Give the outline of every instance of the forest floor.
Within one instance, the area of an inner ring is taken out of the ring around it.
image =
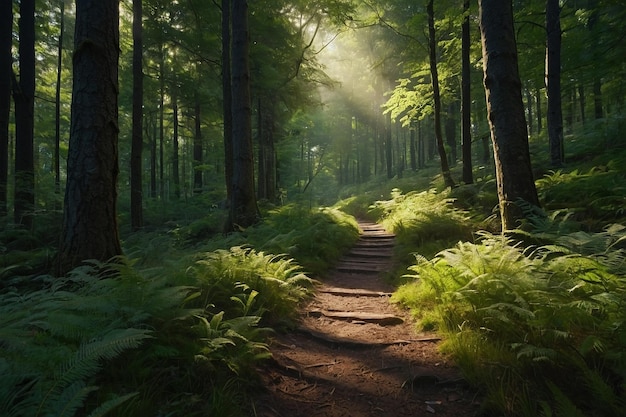
[[[391,268],[394,237],[376,224],[361,222],[361,238],[352,249],[324,279],[315,296],[302,310],[297,331],[275,335],[270,347],[274,358],[260,370],[265,389],[254,398],[255,417],[316,417],[431,416],[475,416],[479,409],[476,391],[468,386],[452,362],[438,351],[439,337],[435,334],[417,332],[413,321],[407,312],[390,303],[389,297],[393,288],[384,282],[383,273]]]

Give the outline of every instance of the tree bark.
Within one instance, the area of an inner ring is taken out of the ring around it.
[[[564,162],[563,125],[562,105],[561,96],[561,85],[560,81],[561,75],[561,37],[560,14],[559,0],[546,0],[546,28],[547,36],[546,59],[546,79],[547,101],[547,121],[549,144],[550,162],[553,167],[561,167]]]
[[[517,203],[520,198],[535,206],[539,205],[531,167],[526,124],[518,69],[517,52],[513,20],[512,5],[510,0],[479,0],[479,15],[482,45],[484,80],[488,115],[494,152],[494,157],[501,219],[503,232],[517,228],[524,215]]]
[[[433,0],[429,0],[427,7],[429,36],[429,55],[431,78],[433,89],[434,111],[434,120],[435,136],[437,144],[437,148],[440,159],[441,169],[444,182],[447,187],[454,187],[455,184],[450,171],[443,139],[441,123],[441,103],[440,90],[438,76],[436,52],[436,44],[434,20]]]
[[[258,180],[257,193],[259,199],[265,199],[273,203],[276,203],[276,160],[275,155],[274,132],[275,128],[274,123],[274,108],[272,103],[268,100],[259,99],[258,104],[258,136],[259,140],[258,159]]]
[[[131,156],[130,178],[131,206],[131,228],[135,231],[143,227],[142,190],[142,177],[143,173],[142,164],[143,136],[143,76],[142,65],[143,61],[142,6],[142,0],[133,0],[133,24],[132,28],[133,36],[133,47],[132,70],[133,74],[132,117],[132,133]]]
[[[58,273],[64,273],[88,259],[106,261],[121,254],[116,211],[118,166],[118,91],[119,31],[119,0],[77,0],[74,44],[71,122],[63,228],[61,236],[58,266]]]
[[[162,201],[165,199],[165,184],[164,173],[165,169],[164,156],[165,151],[164,148],[164,129],[166,84],[165,75],[165,49],[161,44],[159,52],[160,52],[159,61],[159,123],[159,171],[160,197]]]
[[[256,223],[259,219],[259,215],[254,186],[254,162],[252,138],[250,79],[249,56],[248,4],[247,0],[232,0],[232,43],[231,48],[232,64],[231,68],[232,74],[232,112],[233,134],[233,170],[232,193],[229,217],[229,223],[233,230],[246,228]]]
[[[462,179],[465,184],[472,184],[473,180],[471,124],[471,92],[470,49],[470,25],[469,18],[470,0],[464,0],[463,4],[464,16],[462,27],[462,51],[461,112],[462,160],[463,158]]]
[[[231,80],[231,29],[230,25],[231,15],[231,0],[222,0],[222,18],[221,22],[222,42],[222,54],[221,58],[222,68],[223,117],[224,167],[224,171],[226,187],[226,200],[229,205],[232,198],[233,170],[233,146],[232,103]]]
[[[32,226],[34,203],[34,105],[35,83],[35,0],[21,0],[20,5],[19,34],[19,61],[20,71],[19,82],[14,87],[14,94],[16,126],[14,216],[15,224],[20,224],[29,230]]]
[[[174,81],[171,87],[171,95],[173,118],[172,156],[172,171],[171,175],[175,198],[179,199],[181,195],[180,178],[179,138],[179,111],[177,93],[178,87]]]
[[[61,190],[60,167],[60,136],[61,114],[61,86],[62,64],[63,42],[65,27],[65,20],[64,16],[65,8],[65,0],[60,2],[60,25],[57,49],[57,68],[55,94],[55,134],[54,157],[54,173],[55,193],[60,194]]]
[[[195,98],[195,115],[194,119],[195,127],[195,132],[193,144],[193,176],[194,180],[193,185],[193,193],[198,194],[202,192],[203,184],[203,169],[201,168],[203,156],[202,136],[201,127],[201,108],[199,95],[196,91]]]
[[[12,43],[13,14],[12,5],[13,1],[2,1],[0,4],[0,217],[6,216],[7,212],[8,161],[9,124],[10,116],[11,90],[12,66],[12,55],[11,51]]]

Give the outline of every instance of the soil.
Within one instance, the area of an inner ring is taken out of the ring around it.
[[[274,358],[259,371],[265,389],[254,398],[255,417],[304,417],[441,416],[475,416],[479,410],[475,391],[468,386],[453,363],[438,351],[440,340],[436,334],[417,332],[413,321],[407,312],[390,303],[389,297],[394,289],[383,280],[383,273],[391,268],[394,236],[375,224],[360,221],[361,237],[352,249],[324,279],[314,298],[303,309],[297,331],[276,335],[270,346]]]

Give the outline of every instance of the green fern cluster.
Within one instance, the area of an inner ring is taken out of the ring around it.
[[[246,232],[246,244],[268,253],[284,253],[292,257],[310,273],[317,276],[325,271],[358,239],[359,231],[356,220],[338,209],[325,207],[313,210],[292,204],[271,210],[262,223]]]
[[[547,209],[552,210],[567,208],[576,213],[576,217],[581,220],[588,219],[602,220],[604,224],[624,218],[625,214],[624,209],[626,201],[626,193],[625,178],[621,166],[616,166],[615,162],[609,162],[606,166],[594,167],[586,172],[575,170],[568,172],[560,170],[551,172],[536,181],[539,197]]]
[[[398,245],[413,248],[420,248],[421,253],[434,254],[444,248],[461,240],[470,239],[472,223],[467,213],[453,207],[453,200],[448,197],[449,191],[439,193],[433,189],[428,191],[403,193],[400,189],[393,189],[389,200],[381,200],[374,203],[370,209],[386,228],[396,234]]]
[[[428,312],[421,315],[435,323],[447,336],[446,349],[451,351],[472,381],[482,383],[487,391],[486,405],[509,415],[546,416],[596,415],[609,416],[621,415],[626,405],[626,268],[626,255],[623,250],[625,235],[623,226],[614,226],[599,234],[574,234],[563,236],[556,245],[544,246],[531,250],[520,247],[507,238],[483,233],[479,243],[459,243],[456,247],[443,251],[431,261],[422,258],[410,268],[412,282],[395,296],[396,300],[415,307],[421,303]]]
[[[218,311],[225,311],[228,317],[244,315],[264,316],[269,322],[276,323],[294,316],[298,304],[309,295],[314,281],[301,271],[301,267],[291,259],[281,255],[268,254],[245,247],[233,247],[229,250],[219,250],[205,254],[192,269],[192,274],[198,281],[201,291],[202,305],[211,306]]]
[[[145,316],[143,311],[123,302],[111,279],[104,279],[95,272],[95,265],[89,265],[74,271],[67,277],[49,281],[49,288],[24,294],[10,289],[0,295],[0,416],[74,416],[80,409],[83,415],[96,416],[104,415],[114,407],[136,395],[132,392],[123,392],[110,396],[95,407],[85,410],[86,401],[91,394],[99,389],[95,384],[96,375],[100,372],[104,363],[117,357],[127,350],[136,348],[152,337],[152,331],[142,326]],[[128,299],[129,295],[125,293],[123,299]]]

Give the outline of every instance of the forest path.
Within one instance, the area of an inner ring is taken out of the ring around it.
[[[271,342],[272,361],[260,370],[265,390],[254,397],[255,417],[312,417],[431,416],[472,416],[479,410],[473,399],[474,393],[470,391],[457,370],[437,349],[439,338],[434,334],[418,334],[409,314],[389,302],[392,287],[384,282],[382,275],[391,268],[395,237],[375,223],[359,222],[362,232],[359,240],[328,275],[314,297],[303,309],[297,331],[286,334],[278,334]]]

